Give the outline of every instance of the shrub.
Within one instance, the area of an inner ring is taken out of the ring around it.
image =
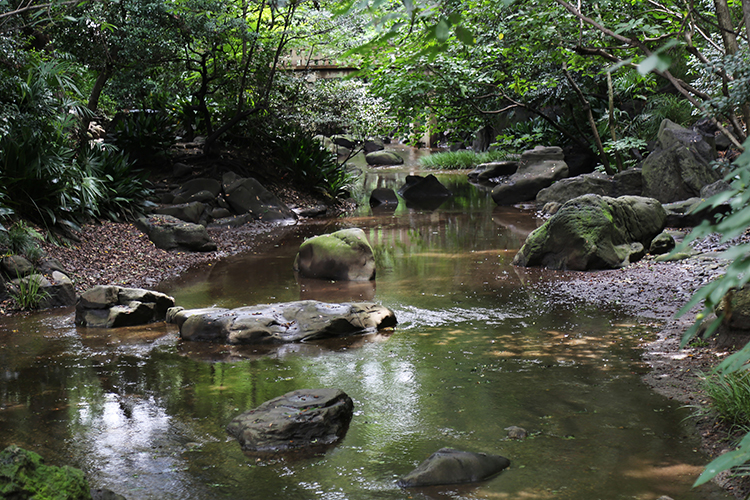
[[[176,125],[174,120],[167,112],[148,109],[125,111],[116,116],[111,125],[111,129],[108,133],[107,140],[115,145],[127,154],[135,162],[140,166],[152,165],[161,161],[169,147],[174,143],[176,136]]]
[[[287,125],[281,128],[275,137],[271,141],[273,145],[273,159],[281,170],[291,175],[295,182],[334,197],[341,196],[347,192],[354,178],[344,165],[339,165],[335,154],[329,151],[310,133],[303,130],[299,126]]]

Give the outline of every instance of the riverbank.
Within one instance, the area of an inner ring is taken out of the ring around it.
[[[718,242],[706,241],[697,249],[703,252],[687,260],[672,262],[658,262],[649,257],[625,268],[611,271],[575,272],[536,271],[528,273],[545,278],[539,281],[529,280],[530,286],[548,286],[552,279],[555,283],[555,293],[575,307],[575,303],[586,303],[617,310],[652,321],[660,326],[656,339],[644,345],[643,358],[649,369],[643,380],[657,392],[699,411],[708,407],[701,388],[699,374],[710,371],[720,360],[732,351],[732,339],[724,338],[695,343],[685,349],[679,348],[680,337],[693,320],[691,313],[677,320],[673,316],[686,302],[695,290],[722,272],[724,264],[717,260]],[[242,252],[264,252],[273,247],[279,239],[277,227],[269,224],[251,224],[230,230],[210,229],[210,234],[218,246],[218,251],[204,254],[158,250],[133,224],[105,222],[86,227],[80,235],[80,241],[69,247],[44,246],[49,256],[58,259],[69,272],[79,292],[97,284],[116,284],[121,286],[153,288],[164,280],[182,273],[191,267],[211,265],[214,261]],[[701,438],[704,451],[712,457],[731,448],[732,437],[729,430],[709,414],[694,418],[696,432]],[[744,498],[750,489],[746,481],[725,475],[718,481],[739,498]]]

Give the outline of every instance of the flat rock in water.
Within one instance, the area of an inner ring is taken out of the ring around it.
[[[229,310],[223,309],[210,309],[195,313],[190,310],[170,312],[169,320],[179,326],[181,339],[196,341],[210,341],[231,344],[292,343],[372,332],[396,325],[395,314],[387,308],[370,302],[332,304],[310,300],[302,301],[273,304],[266,304]]]
[[[450,484],[468,483],[482,481],[490,478],[509,466],[510,462],[507,458],[497,455],[462,451],[448,448],[442,448],[423,461],[416,469],[398,480],[399,486],[406,488]]]
[[[305,389],[291,392],[267,402],[234,418],[227,427],[227,432],[236,438],[245,452],[253,454],[268,454],[319,449],[333,444],[345,435],[353,414],[353,402],[343,391],[334,389]]]

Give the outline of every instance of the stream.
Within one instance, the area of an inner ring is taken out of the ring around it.
[[[555,298],[555,282],[509,264],[528,233],[540,224],[532,211],[495,205],[488,192],[467,184],[465,174],[442,173],[437,176],[455,195],[436,209],[409,208],[403,202],[393,211],[364,208],[346,218],[307,221],[279,229],[280,239],[270,251],[231,257],[160,284],[157,289],[171,295],[184,308],[216,306],[230,307],[305,299],[332,301],[373,300],[394,310],[399,323],[393,330],[328,341],[272,347],[228,346],[181,342],[173,324],[109,330],[76,328],[70,308],[3,319],[0,325],[0,447],[16,444],[41,454],[49,463],[82,468],[93,487],[110,489],[130,500],[155,499],[654,499],[666,494],[679,500],[731,498],[712,485],[690,489],[707,461],[687,421],[691,411],[651,391],[640,379],[646,368],[637,347],[656,333],[659,324]],[[353,399],[356,412],[344,440],[324,454],[306,457],[262,459],[247,457],[223,429],[234,416],[295,388],[339,387]],[[303,238],[347,227],[363,228],[376,254],[377,280],[366,284],[296,279],[291,266]],[[395,481],[441,447],[506,455],[511,467],[484,483],[402,490]],[[410,168],[385,168],[367,174],[364,189],[401,186]],[[506,427],[521,426],[530,433],[525,440],[508,440]]]

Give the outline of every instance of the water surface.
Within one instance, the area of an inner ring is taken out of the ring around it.
[[[184,307],[229,307],[303,299],[331,301],[374,300],[396,311],[398,327],[375,334],[308,344],[258,348],[180,342],[175,328],[161,323],[141,328],[102,330],[74,328],[71,310],[8,319],[0,327],[0,446],[14,443],[38,452],[51,462],[82,467],[94,486],[109,488],[131,499],[405,499],[409,498],[496,499],[655,499],[664,494],[681,499],[727,498],[713,487],[689,488],[708,459],[697,451],[698,444],[684,421],[688,411],[649,390],[639,379],[644,370],[636,346],[659,326],[605,311],[553,301],[554,281],[533,288],[525,284],[529,272],[509,265],[525,236],[539,224],[530,211],[495,207],[487,193],[466,184],[463,175],[445,174],[439,178],[457,194],[436,209],[410,208],[403,204],[391,212],[363,209],[352,217],[299,224],[289,229],[271,252],[233,257],[159,285]],[[258,460],[244,455],[223,429],[234,416],[286,392],[309,387],[340,387],[355,401],[355,415],[345,439],[326,453],[318,456]],[[339,283],[296,279],[291,264],[303,238],[345,227],[363,227],[374,248],[378,267],[374,283]],[[511,467],[488,482],[467,486],[401,490],[394,481],[441,447],[500,454],[511,459]],[[385,175],[367,177],[366,186],[398,187],[409,169],[384,169]],[[521,441],[507,439],[507,426],[527,428],[531,437]]]

